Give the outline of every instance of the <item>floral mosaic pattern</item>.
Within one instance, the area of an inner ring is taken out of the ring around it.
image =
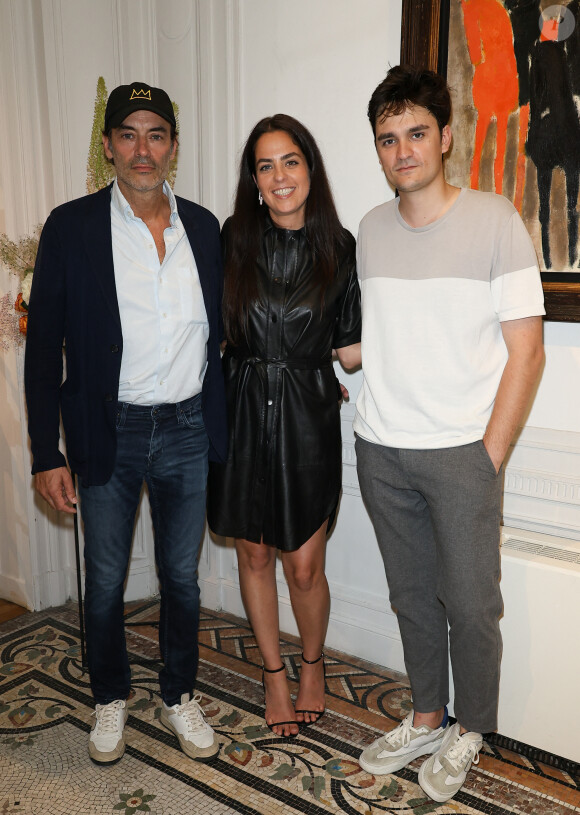
[[[36,815],[40,800],[64,800],[62,815],[76,810],[101,815],[150,813],[156,815],[195,812],[216,814],[242,812],[251,815],[335,814],[376,815],[387,813],[475,815],[479,813],[553,815],[570,815],[574,810],[572,785],[568,785],[569,801],[548,799],[531,788],[496,778],[480,766],[456,800],[438,805],[426,798],[416,782],[417,763],[391,776],[376,777],[363,771],[356,760],[362,743],[368,743],[377,732],[361,723],[358,708],[380,711],[396,722],[407,714],[410,702],[407,688],[397,680],[377,677],[372,688],[368,674],[329,658],[329,705],[322,725],[303,729],[295,740],[276,737],[264,724],[261,692],[256,681],[208,659],[212,652],[202,647],[198,691],[202,693],[201,705],[222,746],[218,758],[206,764],[192,762],[179,749],[177,739],[159,724],[158,665],[143,658],[155,659],[143,636],[130,638],[133,648],[143,642],[142,658],[132,668],[133,690],[128,703],[127,750],[121,762],[107,769],[91,765],[85,743],[91,725],[92,703],[86,674],[82,670],[72,611],[65,609],[60,616],[31,615],[13,635],[0,637],[0,812]],[[331,701],[338,697],[342,682],[344,695],[352,699],[353,719],[334,714]],[[494,802],[494,790],[500,790],[509,807]],[[225,641],[224,622],[219,623]],[[89,803],[79,803],[83,794]]]
[[[313,799],[329,811],[366,812],[376,812],[395,813],[404,808],[407,812],[422,815],[437,808],[443,813],[442,805],[434,805],[414,783],[408,783],[395,777],[377,778],[363,771],[356,760],[330,751],[312,740],[299,738],[289,744],[277,739],[272,739],[268,728],[260,726],[247,726],[236,732],[219,730],[219,724],[213,728],[230,739],[244,736],[245,740],[233,740],[223,748],[223,753],[232,763],[265,778],[290,794]]]
[[[19,749],[21,747],[32,746],[35,742],[34,736],[27,733],[22,733],[3,739],[2,743],[9,746],[13,750]]]
[[[130,794],[120,794],[120,802],[113,807],[112,809],[122,811],[126,815],[134,815],[139,812],[150,812],[151,808],[149,807],[148,802],[153,800],[157,796],[150,794],[144,794],[144,789],[140,789]]]
[[[75,705],[60,694],[49,692],[38,681],[25,681],[39,669],[48,672],[57,667],[66,673],[74,672],[78,675],[82,673],[79,661],[80,649],[78,643],[71,637],[58,633],[50,627],[4,648],[0,665],[0,679],[13,680],[14,690],[3,694],[0,703],[0,728],[11,727],[21,731],[28,728],[53,723],[75,709]],[[21,744],[32,744],[31,740],[22,740]],[[21,685],[19,679],[23,680]]]

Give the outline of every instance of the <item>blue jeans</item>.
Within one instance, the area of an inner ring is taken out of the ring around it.
[[[199,590],[197,579],[198,553],[205,520],[206,488],[208,464],[208,440],[201,413],[200,394],[181,403],[152,406],[143,406],[119,403],[117,418],[117,453],[115,467],[110,480],[103,486],[79,486],[81,512],[84,525],[86,578],[85,585],[85,615],[88,663],[91,685],[96,703],[106,704],[116,699],[126,699],[130,693],[131,679],[124,631],[123,602],[124,585],[128,569],[133,532],[143,481],[147,484],[154,528],[155,552],[161,595],[159,638],[163,668],[160,673],[162,699],[169,705],[178,704],[182,693],[192,693],[198,662]]]

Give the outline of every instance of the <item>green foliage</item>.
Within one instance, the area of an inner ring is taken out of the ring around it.
[[[412,799],[407,802],[407,807],[411,809],[414,815],[427,815],[439,809],[440,805],[424,797],[417,799]]]
[[[270,732],[269,728],[265,725],[257,725],[247,726],[242,729],[244,733],[248,739],[260,738],[269,734]]]
[[[282,763],[277,769],[274,774],[271,775],[270,778],[276,780],[289,780],[295,777],[300,774],[300,770],[290,764],[286,763]]]
[[[38,244],[42,225],[37,225],[31,235],[24,236],[15,241],[10,240],[6,234],[0,234],[0,260],[12,273],[16,275],[22,280],[33,269],[38,248]]]
[[[21,688],[18,692],[18,696],[25,697],[32,696],[39,693],[39,687],[31,683]]]
[[[227,714],[221,717],[219,721],[221,726],[231,727],[235,726],[241,722],[242,718],[241,714],[237,710],[233,710],[230,714]]]
[[[394,796],[399,790],[399,785],[396,779],[392,779],[389,785],[384,785],[381,789],[378,794],[380,798],[390,798]]]
[[[136,711],[145,712],[156,706],[155,702],[150,699],[142,698],[135,701],[132,705],[128,706],[131,711]]]
[[[106,186],[114,179],[115,175],[114,167],[108,162],[104,154],[102,143],[102,133],[104,126],[104,119],[107,100],[107,88],[103,77],[98,78],[94,110],[93,124],[91,134],[87,166],[87,175],[86,188],[88,193],[93,193]]]
[[[302,786],[304,791],[309,791],[319,801],[321,796],[325,789],[325,778],[322,776],[316,776],[312,777],[308,775],[302,777]]]

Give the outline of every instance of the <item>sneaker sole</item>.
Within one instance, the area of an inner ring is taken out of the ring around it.
[[[189,757],[195,760],[202,762],[210,761],[218,755],[220,749],[220,745],[216,735],[214,734],[213,744],[206,748],[199,748],[183,738],[173,727],[164,715],[163,710],[160,717],[161,724],[173,734],[178,739],[181,750]]]
[[[89,756],[92,762],[99,765],[104,766],[116,764],[123,757],[125,750],[125,742],[123,738],[114,750],[109,752],[102,752],[97,750],[94,746],[92,742],[89,742]]]
[[[385,775],[390,774],[399,770],[406,766],[420,756],[433,754],[437,752],[443,740],[444,733],[440,738],[433,742],[423,745],[412,752],[389,759],[385,759],[379,764],[373,764],[367,761],[361,756],[358,761],[359,765],[367,772],[374,775]]]
[[[114,750],[106,752],[99,751],[90,739],[88,744],[89,756],[93,763],[104,766],[116,764],[121,759],[124,754],[126,745],[124,730],[129,714],[129,710],[125,707],[124,712],[124,721],[122,735]]]
[[[443,803],[453,798],[460,790],[465,782],[465,778],[463,781],[454,791],[447,793],[441,793],[431,786],[425,777],[426,773],[426,765],[430,759],[429,759],[423,763],[418,774],[418,783],[423,790],[430,798],[438,803]]]

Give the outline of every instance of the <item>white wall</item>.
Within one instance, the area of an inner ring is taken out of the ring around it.
[[[580,324],[547,322],[544,326],[544,337],[546,348],[546,365],[539,388],[528,418],[528,425],[563,431],[579,433],[580,427]]]
[[[33,227],[45,217],[54,199],[55,163],[51,161],[51,140],[48,136],[49,125],[46,67],[44,57],[42,8],[39,2],[3,0],[0,4],[0,108],[3,112],[0,122],[0,142],[2,149],[0,164],[3,192],[5,229],[14,238],[32,231]],[[3,476],[3,488],[0,494],[0,590],[4,596],[33,608],[40,608],[44,597],[61,597],[66,591],[66,553],[61,557],[68,522],[39,509],[30,487],[30,458],[27,445],[26,424],[22,382],[23,349],[3,353],[0,365],[2,404],[0,415],[0,430],[3,440],[0,450],[0,466]],[[14,292],[16,283],[2,270],[1,284]]]
[[[366,109],[371,92],[385,74],[389,64],[397,64],[399,60],[401,15],[399,3],[376,0],[359,0],[355,7],[350,0],[295,0],[291,4],[266,0],[239,3],[239,58],[238,65],[239,117],[237,129],[240,147],[254,124],[262,117],[280,112],[294,116],[307,125],[319,143],[333,186],[340,215],[345,225],[356,235],[360,219],[369,208],[391,196],[379,168]]]
[[[0,350],[0,547],[0,597],[33,607],[32,587],[27,585],[26,576],[31,573],[31,553],[29,544],[28,509],[26,502],[27,466],[27,451],[24,444],[21,421],[22,401],[22,386],[18,363],[20,354],[15,351],[4,351]],[[16,298],[16,285],[6,270],[0,269],[0,297],[9,292]]]
[[[400,0],[208,0],[0,0],[0,184],[3,192],[5,228],[13,238],[28,231],[57,204],[84,193],[88,144],[97,76],[104,75],[108,88],[139,78],[165,87],[180,106],[181,148],[177,192],[211,207],[222,221],[230,211],[240,147],[257,119],[281,111],[298,117],[312,130],[323,151],[342,220],[355,233],[364,212],[391,196],[379,168],[366,115],[368,97],[389,66],[399,61]],[[507,468],[504,508],[505,524],[580,541],[580,325],[546,324],[547,363],[535,403]],[[72,528],[68,519],[57,521],[32,495],[22,393],[22,352],[0,352],[0,593],[38,609],[75,595]],[[351,421],[361,376],[340,375],[351,391],[351,403],[343,406],[343,494],[337,525],[329,541],[327,568],[333,598],[328,644],[402,669],[401,647],[395,619],[389,608],[382,565],[357,484]],[[242,613],[235,559],[227,542],[206,540],[200,566],[203,603]],[[143,596],[156,590],[149,512],[144,502],[137,531],[127,597]],[[283,628],[295,631],[284,584],[280,576]],[[0,286],[9,284],[6,272],[1,271]]]
[[[230,206],[233,197],[237,163],[242,146],[255,123],[263,117],[280,112],[295,116],[310,129],[322,150],[342,222],[356,235],[359,221],[368,209],[392,196],[379,167],[366,112],[369,96],[388,68],[399,61],[401,12],[399,3],[380,0],[361,0],[354,6],[350,0],[296,0],[291,4],[278,0],[254,0],[238,3],[229,42],[228,65],[230,104],[229,152],[234,158],[229,176]],[[403,669],[402,654],[396,621],[389,607],[383,567],[370,524],[360,498],[356,476],[351,424],[355,399],[360,386],[361,374],[348,375],[340,370],[339,375],[351,392],[351,401],[342,408],[344,448],[344,488],[338,519],[327,549],[327,572],[333,601],[327,644]],[[215,546],[220,555],[222,604],[225,608],[243,615],[234,552],[220,540]],[[281,627],[296,634],[285,581],[279,568],[278,588],[281,599]]]

